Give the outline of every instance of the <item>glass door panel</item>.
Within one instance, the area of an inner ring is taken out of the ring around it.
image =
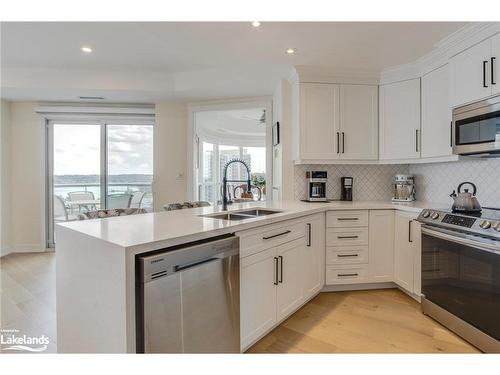
[[[153,175],[153,126],[149,125],[107,125],[107,153],[106,208],[143,208],[149,211],[153,211],[153,197],[152,193]]]
[[[103,206],[101,190],[101,147],[100,140],[101,126],[97,124],[84,125],[70,124],[53,124],[52,130],[53,134],[52,141],[52,175],[49,180],[52,184],[48,187],[51,194],[49,201],[52,207],[49,207],[50,217],[49,244],[54,244],[54,223],[77,220],[77,215],[85,211],[98,209]]]

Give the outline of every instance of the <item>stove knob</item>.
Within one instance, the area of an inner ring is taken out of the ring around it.
[[[487,229],[491,227],[491,222],[487,220],[485,220],[480,223],[480,227],[483,229]]]
[[[495,231],[500,232],[500,222],[493,224],[492,227]]]
[[[439,214],[435,212],[433,212],[431,216],[432,219],[435,220],[439,218]]]
[[[423,216],[423,218],[428,218],[430,216],[430,212],[428,211],[424,211]]]

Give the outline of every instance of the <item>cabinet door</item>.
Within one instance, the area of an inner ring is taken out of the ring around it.
[[[422,122],[421,126],[422,130],[422,152],[421,156],[424,158],[431,157],[450,156],[452,154],[451,135],[451,108],[449,90],[450,83],[449,72],[449,66],[445,65],[433,71],[422,77]]]
[[[306,223],[306,245],[303,249],[301,262],[302,266],[303,282],[303,293],[304,299],[308,299],[321,290],[324,284],[325,262],[325,221],[324,214],[319,214],[309,217]]]
[[[277,317],[278,321],[282,320],[300,306],[303,300],[302,285],[302,264],[301,266],[302,255],[304,251],[305,241],[304,237],[279,246],[276,248],[279,261],[279,281],[277,289]]]
[[[276,293],[277,271],[276,267],[277,263],[276,250],[273,248],[241,259],[241,267],[240,286],[241,294],[240,299],[241,313],[241,345],[242,350],[257,339],[273,326],[277,321],[276,308]]]
[[[412,244],[411,227],[413,219],[401,213],[396,213],[395,221],[394,262],[394,281],[401,287],[410,292],[413,292],[414,284],[414,253]]]
[[[394,210],[370,210],[369,217],[369,276],[372,282],[391,282],[394,278],[394,222]]]
[[[490,72],[491,39],[488,39],[462,52],[451,58],[450,62],[451,66],[451,70],[453,106],[458,106],[484,98],[491,95]]]
[[[380,138],[380,159],[384,160],[405,159],[416,159],[420,157],[420,79],[409,80],[380,86]]]
[[[378,87],[365,85],[341,85],[340,90],[340,128],[341,136],[340,147],[340,158],[352,160],[378,160]]]
[[[411,229],[412,249],[414,256],[414,278],[413,293],[418,296],[422,295],[421,294],[421,225],[417,220],[413,220],[411,224]]]
[[[492,67],[491,70],[492,75],[490,79],[490,83],[492,84],[492,94],[500,94],[500,33],[491,39],[491,56],[490,63]]]
[[[339,123],[339,86],[330,84],[300,83],[300,157],[303,159],[334,159],[339,157],[338,151]]]

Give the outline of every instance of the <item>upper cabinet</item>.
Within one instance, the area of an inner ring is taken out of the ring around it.
[[[296,140],[296,151],[295,159],[304,160],[378,160],[378,91],[376,85],[327,84],[315,83],[298,83],[298,96],[295,104],[299,111],[295,113],[295,121],[299,121],[295,124]]]
[[[449,65],[447,64],[423,76],[421,80],[421,88],[422,92],[421,103],[422,120],[421,125],[421,158],[428,158],[448,156],[452,156],[451,131],[451,116],[452,114],[450,102],[450,84]]]
[[[299,91],[299,159],[330,159],[338,157],[339,149],[338,135],[339,123],[339,85],[308,83],[301,83]]]
[[[498,78],[500,71],[498,67],[498,60],[500,57],[500,50],[499,43],[500,33],[493,37],[485,40],[454,56],[450,60],[452,82],[452,105],[455,107],[486,98],[494,94],[499,92],[498,83]]]
[[[367,85],[340,85],[340,133],[341,143],[340,158],[351,160],[378,160],[378,87]]]
[[[500,94],[500,61],[499,63],[500,57],[500,34],[498,34],[492,38],[492,55],[491,59],[492,69],[491,68],[492,74],[492,94]]]
[[[382,85],[379,90],[380,98],[379,136],[380,144],[379,151],[381,160],[416,159],[420,158],[420,79],[412,79],[405,81]]]

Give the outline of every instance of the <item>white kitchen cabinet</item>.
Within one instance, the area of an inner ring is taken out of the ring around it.
[[[339,131],[339,85],[311,83],[300,83],[299,99],[299,151],[300,159],[333,159],[339,157],[338,143]]]
[[[294,115],[298,122],[294,127],[296,147],[295,159],[308,160],[378,160],[378,88],[374,85],[363,85],[308,83],[298,83],[298,97],[295,104],[298,109]]]
[[[379,86],[379,92],[380,99],[379,104],[379,158],[383,160],[416,159],[420,158],[420,79],[412,79],[404,81]]]
[[[419,263],[420,255],[420,227],[419,222],[415,221],[416,215],[405,213],[397,212],[395,220],[394,263],[394,281],[402,288],[411,293],[418,295],[420,294],[420,267]]]
[[[340,159],[353,160],[378,160],[378,87],[371,85],[340,85]]]
[[[241,285],[241,344],[243,348],[256,340],[276,324],[277,320],[276,311],[276,306],[277,264],[276,248],[272,248],[241,259],[240,283]]]
[[[303,238],[282,245],[277,248],[277,253],[279,266],[277,294],[277,315],[278,321],[282,320],[298,308],[303,303],[302,282],[302,255],[304,247],[304,240]]]
[[[451,122],[450,83],[450,78],[449,65],[447,64],[423,76],[421,80],[422,98],[422,102],[421,145],[421,157],[426,158],[448,156],[452,155]]]
[[[395,215],[393,210],[370,210],[369,215],[369,277],[371,282],[391,282],[394,278],[394,227]]]
[[[458,106],[483,99],[499,91],[498,84],[494,85],[492,81],[492,71],[491,64],[494,63],[494,81],[498,81],[497,76],[495,73],[498,69],[498,35],[485,40],[452,57],[450,61],[452,76],[452,102],[453,106]]]
[[[306,224],[306,244],[303,248],[301,261],[303,280],[302,278],[303,296],[304,300],[307,300],[313,296],[321,290],[324,284],[325,262],[325,218],[324,214],[319,214],[308,217]]]
[[[492,94],[500,94],[500,34],[498,34],[493,37],[491,41],[492,45],[492,51],[491,55],[492,55],[490,60],[492,65],[492,69],[493,75],[490,81],[492,84]]]

